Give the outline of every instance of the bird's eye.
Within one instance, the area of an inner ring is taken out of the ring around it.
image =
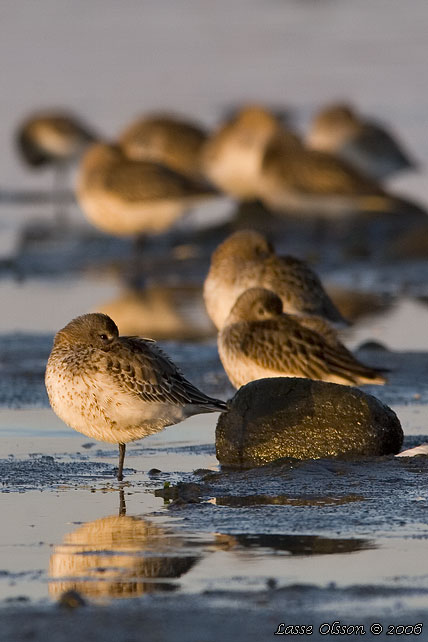
[[[110,340],[109,339],[108,335],[104,334],[100,334],[99,337],[100,337],[102,341],[106,342]]]

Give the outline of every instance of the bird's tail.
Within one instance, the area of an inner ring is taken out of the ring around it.
[[[385,195],[371,195],[359,197],[358,202],[360,211],[373,212],[419,216],[426,216],[426,211],[424,207],[413,201],[394,195],[383,194]]]
[[[228,403],[214,398],[209,398],[208,396],[206,404],[204,404],[204,408],[206,412],[226,412],[228,409]]]

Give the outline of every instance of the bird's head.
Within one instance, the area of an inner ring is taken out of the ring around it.
[[[283,310],[282,302],[278,295],[271,291],[266,289],[257,287],[248,289],[239,296],[234,305],[227,320],[225,325],[239,321],[261,321],[275,318],[282,314]]]
[[[274,254],[274,248],[264,235],[254,230],[240,230],[229,236],[217,249],[213,255],[213,263],[223,260],[225,258],[233,258],[251,260],[264,259]]]
[[[114,345],[118,338],[119,334],[118,328],[112,319],[107,315],[100,313],[93,313],[80,316],[74,319],[58,332],[55,337],[55,345],[63,345],[67,344],[74,345],[85,344],[103,350],[108,351]]]

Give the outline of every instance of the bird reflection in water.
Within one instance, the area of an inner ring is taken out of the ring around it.
[[[121,490],[119,515],[113,515],[85,523],[74,531],[65,536],[62,544],[55,547],[50,559],[49,570],[49,594],[52,599],[60,598],[66,591],[76,591],[82,596],[95,601],[108,601],[112,599],[136,597],[148,592],[169,591],[178,589],[177,583],[164,581],[170,579],[176,579],[190,570],[198,560],[198,557],[186,554],[185,542],[173,533],[157,526],[145,519],[133,516],[127,516],[124,495]]]
[[[114,318],[122,333],[128,335],[147,336],[157,340],[194,340],[203,339],[215,336],[215,329],[206,315],[200,287],[186,286],[177,287],[158,285],[151,285],[142,290],[131,290],[123,291],[116,299],[97,305],[97,310]]]

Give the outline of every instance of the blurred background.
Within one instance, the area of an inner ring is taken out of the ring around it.
[[[348,101],[363,112],[391,125],[419,163],[416,171],[401,173],[388,180],[388,186],[421,203],[428,203],[428,141],[427,134],[428,86],[426,82],[428,7],[424,0],[415,0],[410,4],[395,0],[253,0],[216,1],[200,0],[125,1],[41,0],[36,3],[1,2],[2,37],[0,41],[0,76],[2,80],[0,132],[0,259],[8,268],[10,259],[25,246],[18,231],[36,216],[52,218],[52,208],[40,204],[18,206],[8,195],[35,189],[52,189],[51,171],[30,172],[19,158],[14,145],[14,134],[19,123],[34,110],[54,107],[70,109],[83,118],[101,137],[113,140],[134,117],[157,109],[182,114],[213,128],[230,109],[251,101],[289,111],[294,126],[303,133],[317,108],[337,100]],[[48,288],[37,276],[37,259],[28,260],[28,253],[17,274],[5,271],[0,287],[0,296],[9,303],[0,326],[0,330],[30,329],[52,331],[72,316],[121,295],[122,287],[98,274],[97,283],[68,280],[66,297],[63,280],[50,283]],[[44,266],[43,276],[56,273],[56,262],[46,263],[46,247],[37,253]],[[80,225],[88,225],[78,207],[73,208],[73,218]],[[412,306],[403,321],[416,319]],[[300,253],[292,247],[283,248],[290,253]],[[207,264],[198,275],[202,282]]]
[[[219,120],[225,108],[248,100],[296,109],[296,116],[304,121],[314,109],[329,101],[345,99],[393,124],[409,147],[423,160],[428,156],[428,143],[426,134],[428,91],[426,80],[428,8],[424,0],[413,0],[410,5],[399,0],[274,0],[219,0],[215,3],[205,0],[124,1],[120,3],[104,0],[83,1],[45,0],[35,3],[17,3],[5,0],[0,7],[2,34],[0,45],[0,75],[2,82],[0,133],[0,173],[2,185],[40,184],[40,177],[33,177],[21,167],[12,147],[12,135],[18,121],[32,110],[49,106],[67,107],[77,112],[107,137],[113,137],[134,117],[147,110],[172,109],[213,124]]]

